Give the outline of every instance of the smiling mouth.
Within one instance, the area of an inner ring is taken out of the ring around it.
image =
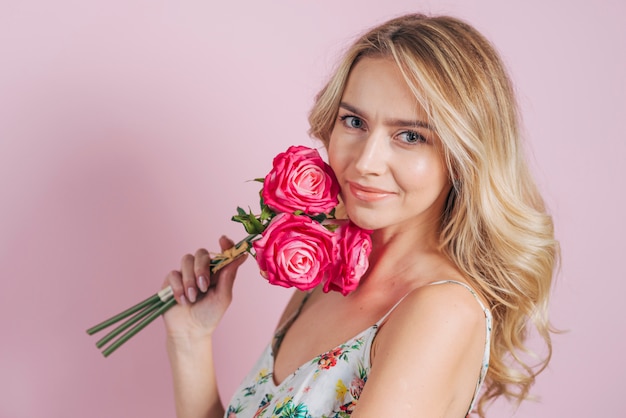
[[[352,195],[359,200],[367,202],[372,202],[381,200],[387,197],[392,195],[392,193],[384,190],[372,188],[364,187],[357,184],[349,182],[349,188]]]

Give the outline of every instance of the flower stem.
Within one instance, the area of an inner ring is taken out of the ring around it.
[[[111,340],[125,330],[152,312],[160,307],[165,303],[160,300],[156,300],[152,305],[148,305],[144,310],[140,311],[132,317],[96,342],[96,347],[101,348]]]
[[[176,304],[176,300],[172,298],[153,312],[146,318],[134,327],[130,329],[127,333],[123,334],[119,339],[113,342],[110,346],[103,350],[102,354],[107,357],[132,337],[169,309]]]
[[[157,293],[141,302],[122,312],[88,329],[87,332],[90,336],[91,335],[117,322],[124,319],[147,306],[152,304],[160,300]]]

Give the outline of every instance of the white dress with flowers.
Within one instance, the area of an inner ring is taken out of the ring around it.
[[[395,307],[376,323],[348,341],[318,356],[301,366],[280,384],[276,386],[272,374],[274,363],[273,348],[296,318],[305,302],[306,297],[299,309],[289,321],[280,328],[274,339],[274,344],[269,344],[251,371],[236,391],[225,413],[225,418],[344,418],[350,416],[359,398],[367,379],[370,369],[370,352],[372,343],[379,327]],[[485,313],[487,334],[483,359],[483,364],[472,404],[468,410],[471,411],[487,371],[489,360],[489,351],[492,322],[491,313],[483,304],[472,289],[463,283],[455,281],[442,281],[431,284],[454,283],[464,286],[474,295]]]

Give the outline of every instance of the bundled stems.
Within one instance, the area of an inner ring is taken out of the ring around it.
[[[99,350],[116,337],[120,336],[101,352],[106,358],[132,337],[169,309],[176,304],[171,287],[167,287],[154,295],[116,315],[88,329],[87,334],[92,335],[112,325],[124,320],[126,320],[95,343]],[[211,272],[215,273],[224,267],[244,253],[250,251],[251,243],[253,239],[258,235],[251,234],[231,248],[215,256],[211,261]]]

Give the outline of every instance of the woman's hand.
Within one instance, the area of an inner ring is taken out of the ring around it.
[[[210,271],[210,255],[206,249],[198,249],[194,255],[188,254],[182,258],[180,270],[171,271],[166,277],[163,287],[171,286],[175,297],[178,303],[164,314],[165,325],[168,338],[175,340],[192,340],[210,337],[224,314],[232,299],[232,289],[238,267],[244,262],[247,257],[245,253],[213,275]],[[231,248],[235,243],[226,237],[221,237],[219,243],[222,251]]]

